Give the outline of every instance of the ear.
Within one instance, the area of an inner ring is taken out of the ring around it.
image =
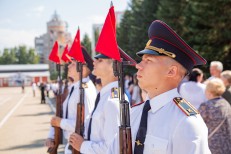
[[[170,66],[167,72],[167,77],[175,77],[176,76],[178,71],[178,67],[174,65],[173,65],[171,66]]]

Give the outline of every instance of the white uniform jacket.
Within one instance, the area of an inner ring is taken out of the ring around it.
[[[211,153],[208,147],[208,130],[203,120],[199,114],[193,116],[189,116],[185,115],[177,105],[173,102],[173,98],[180,96],[175,88],[171,90],[166,92],[151,99],[150,104],[151,108],[148,113],[148,118],[147,131],[146,138],[144,144],[144,154],[209,154]],[[133,153],[134,151],[136,135],[139,127],[143,108],[145,103],[139,105],[132,108],[130,119],[131,117],[132,140]],[[117,135],[115,139],[109,149],[108,154],[118,154],[119,148],[119,140]]]
[[[101,89],[100,94],[100,100],[95,111],[94,112],[92,118],[92,125],[91,130],[90,141],[84,141],[81,146],[80,153],[87,154],[103,154],[107,151],[109,146],[113,140],[115,136],[115,135],[118,131],[120,123],[120,117],[119,112],[120,114],[119,105],[119,98],[113,98],[111,93],[111,89],[117,87],[118,87],[118,81],[116,81],[108,84]]]
[[[64,133],[64,137],[68,140],[69,140],[69,136],[75,131],[76,120],[77,110],[77,104],[78,104],[80,100],[79,94],[79,86],[80,82],[79,81],[77,82],[72,84],[69,88],[69,95],[68,95],[63,103],[63,118],[61,121],[60,126]],[[94,85],[88,76],[87,78],[83,78],[82,82],[86,83],[88,87],[84,88],[84,95],[85,93],[84,100],[85,118],[84,122],[85,126],[84,133],[85,135],[87,133],[89,121],[90,120],[89,118],[93,109],[94,109],[94,105],[96,97],[96,89]],[[54,138],[54,129],[55,128],[51,127],[48,137],[50,138]],[[69,99],[69,97],[71,89],[74,85],[74,90]],[[66,119],[66,111],[68,105],[68,116]]]

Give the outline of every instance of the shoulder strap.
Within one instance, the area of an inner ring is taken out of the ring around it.
[[[184,99],[180,97],[175,97],[173,100],[178,107],[188,116],[190,116],[194,115],[199,114],[199,113],[196,108]]]
[[[224,119],[212,132],[208,135],[208,139],[210,139],[217,131],[222,125],[225,121],[227,119]]]

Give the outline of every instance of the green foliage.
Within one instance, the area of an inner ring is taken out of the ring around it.
[[[126,10],[123,18],[119,27],[118,26],[117,34],[117,38],[119,46],[134,59],[137,61],[140,61],[140,58],[136,56],[136,52],[143,50],[148,40],[149,40],[147,31],[151,22],[156,19],[156,12],[159,1],[160,0],[132,0],[129,10]],[[135,68],[128,68],[124,70],[128,73],[132,74],[136,72]]]
[[[27,49],[27,47],[25,46],[20,46],[18,47],[17,47],[9,49],[4,49],[2,56],[0,58],[0,64],[4,65],[11,64],[37,64],[39,61],[39,56],[35,53],[34,49]]]
[[[56,71],[52,71],[54,72],[50,72],[50,80],[57,80],[58,74],[58,72]]]
[[[169,0],[161,0],[158,6],[158,9],[156,14],[158,19],[163,21],[167,23],[171,28],[175,30],[177,34],[181,35],[183,33],[183,29],[184,15],[183,13],[185,9],[186,5],[186,1],[184,0],[179,0],[175,1]],[[172,6],[170,7],[165,7],[167,6]]]
[[[86,34],[85,34],[81,43],[86,49],[89,54],[91,55],[92,52],[91,47],[91,42],[89,36]]]
[[[207,66],[198,66],[206,72],[204,73],[208,73],[208,65],[210,61],[217,60],[221,61],[224,65],[224,69],[231,69],[231,1],[225,0],[206,0],[202,1],[196,0],[148,0],[132,0],[129,8],[125,12],[124,16],[117,30],[117,40],[120,47],[133,58],[137,61],[141,60],[134,54],[144,48],[146,43],[148,40],[148,27],[151,23],[153,21],[157,19],[164,21],[171,27],[194,49],[208,61]],[[129,69],[125,69],[126,72],[134,72]]]
[[[198,0],[188,1],[187,7],[184,12],[185,16],[185,21],[184,26],[187,27],[183,37],[185,37],[193,48],[199,52],[208,62],[215,60],[221,61],[224,65],[224,69],[231,69],[231,11],[231,1],[222,0],[218,1],[212,0],[214,1],[205,0],[202,2]]]

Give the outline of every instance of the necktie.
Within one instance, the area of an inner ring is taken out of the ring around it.
[[[95,110],[97,106],[100,99],[100,93],[98,93],[98,94],[95,101],[95,105],[93,110],[92,113],[90,120],[88,131],[88,140],[90,140],[91,131],[92,117]]]
[[[65,117],[67,120],[68,116],[68,106],[70,97],[72,94],[74,90],[74,86],[72,86],[69,97],[68,98],[66,110],[66,115]]]
[[[144,143],[146,136],[147,131],[147,127],[148,111],[151,109],[150,104],[148,99],[145,103],[142,113],[142,114],[139,127],[136,137],[135,145],[134,154],[143,154],[144,147]]]

